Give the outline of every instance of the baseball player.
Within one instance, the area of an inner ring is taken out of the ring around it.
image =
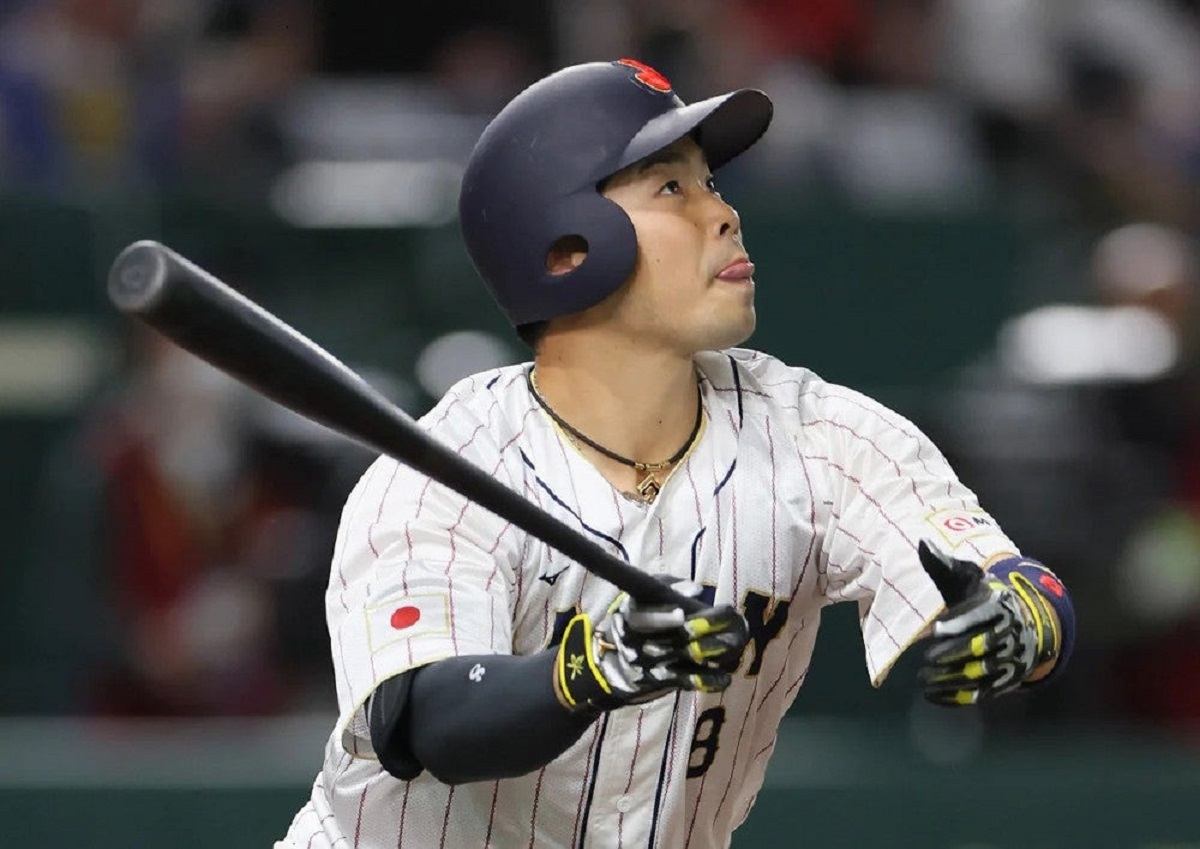
[[[471,156],[461,188],[460,221],[472,260],[509,319],[535,352],[534,361],[472,376],[457,384],[421,421],[423,427],[501,481],[620,557],[703,602],[701,612],[638,603],[546,546],[455,493],[386,457],[373,464],[347,498],[333,556],[326,606],[340,711],[309,799],[277,847],[378,849],[448,847],[725,847],[754,804],[784,715],[805,679],[823,607],[842,600],[858,604],[870,681],[877,686],[906,647],[928,637],[921,681],[931,701],[967,705],[1032,685],[1062,668],[1073,644],[1073,613],[1065,588],[1045,566],[1023,556],[914,424],[869,398],[762,353],[736,348],[755,328],[755,282],[738,215],[717,191],[711,174],[756,141],[770,124],[772,104],[761,91],[741,90],[685,106],[662,73],[625,58],[562,69],[521,92],[487,127]]]

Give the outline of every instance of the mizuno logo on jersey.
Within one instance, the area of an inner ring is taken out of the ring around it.
[[[943,509],[926,516],[926,522],[936,529],[942,538],[952,548],[972,538],[995,534],[999,532],[994,520],[981,510]]]
[[[542,574],[538,576],[538,579],[546,583],[551,586],[553,586],[561,575],[566,572],[569,567],[564,566],[561,570],[552,574]]]

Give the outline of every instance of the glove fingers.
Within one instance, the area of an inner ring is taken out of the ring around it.
[[[934,637],[958,636],[1003,625],[1004,610],[989,601],[973,602],[951,609],[935,622],[933,631]]]
[[[707,636],[687,643],[686,652],[691,661],[701,666],[731,672],[740,664],[744,643],[735,633],[721,633]]]
[[[683,678],[680,685],[681,689],[705,693],[712,693],[724,691],[732,681],[732,676],[726,672],[708,670],[688,675]]]
[[[925,652],[924,657],[927,662],[933,664],[949,664],[972,658],[982,658],[1003,647],[1003,642],[993,630],[986,630],[967,633],[961,636],[934,640]]]
[[[686,615],[682,608],[676,607],[643,607],[632,604],[628,609],[620,611],[618,615],[622,616],[629,628],[641,632],[658,632],[678,629],[685,625]]]
[[[1003,672],[998,661],[991,659],[968,660],[965,664],[950,666],[925,666],[918,671],[918,678],[922,683],[936,688],[949,687],[957,688],[964,687],[986,687],[1001,677]]]
[[[925,669],[960,669],[977,662],[986,662],[990,667],[995,668],[1004,663],[1011,663],[1014,659],[1016,644],[1012,634],[1008,632],[985,631],[968,635],[958,638],[936,642],[924,653]]]
[[[969,705],[994,698],[1017,688],[1020,683],[1015,665],[1003,662],[980,678],[970,679],[962,676],[924,683],[924,696],[933,703],[952,705]]]
[[[645,603],[639,602],[623,592],[609,610],[614,613],[618,611],[624,616],[632,628],[642,631],[658,631],[681,627],[688,617],[684,610],[677,605]],[[657,580],[667,584],[678,593],[690,598],[697,598],[704,591],[700,585],[692,581],[667,575],[659,575]]]
[[[737,627],[737,622],[713,621],[695,629],[701,635],[689,640],[688,629],[677,629],[655,633],[644,637],[640,633],[630,632],[626,623],[614,620],[615,632],[619,635],[621,648],[631,662],[635,662],[637,656],[656,661],[668,661],[672,658],[693,663],[700,667],[733,671],[739,664],[747,639],[746,629]]]
[[[680,662],[672,664],[661,664],[645,671],[646,677],[661,687],[658,691],[669,689],[678,689],[701,692],[719,692],[728,687],[732,680],[731,674],[726,671],[707,668],[688,662]]]
[[[925,698],[932,703],[943,706],[952,707],[968,706],[978,703],[981,699],[981,693],[977,690],[969,690],[950,688],[927,688],[924,692]]]
[[[726,604],[719,607],[710,608],[700,611],[688,617],[684,627],[691,638],[699,638],[711,634],[735,631],[744,624],[741,614]]]

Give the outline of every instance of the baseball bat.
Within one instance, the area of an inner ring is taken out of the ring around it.
[[[119,310],[149,325],[185,349],[284,406],[421,472],[539,539],[641,602],[679,605],[692,612],[703,607],[701,602],[683,595],[602,548],[428,435],[407,415],[343,363],[271,313],[171,249],[155,241],[145,240],[128,245],[115,259],[108,276],[108,296]]]

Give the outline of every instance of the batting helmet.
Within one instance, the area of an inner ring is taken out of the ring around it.
[[[692,133],[714,171],[752,145],[765,131],[773,114],[771,100],[761,91],[746,88],[685,106],[664,76],[634,59],[573,65],[538,81],[519,94],[490,122],[475,146],[463,178],[459,200],[460,226],[474,265],[512,324],[518,326],[587,309],[617,290],[633,271],[637,249],[633,223],[619,206],[598,193],[601,180]],[[550,274],[545,263],[553,243],[566,236],[580,236],[587,242],[587,258],[578,268],[561,275]]]

